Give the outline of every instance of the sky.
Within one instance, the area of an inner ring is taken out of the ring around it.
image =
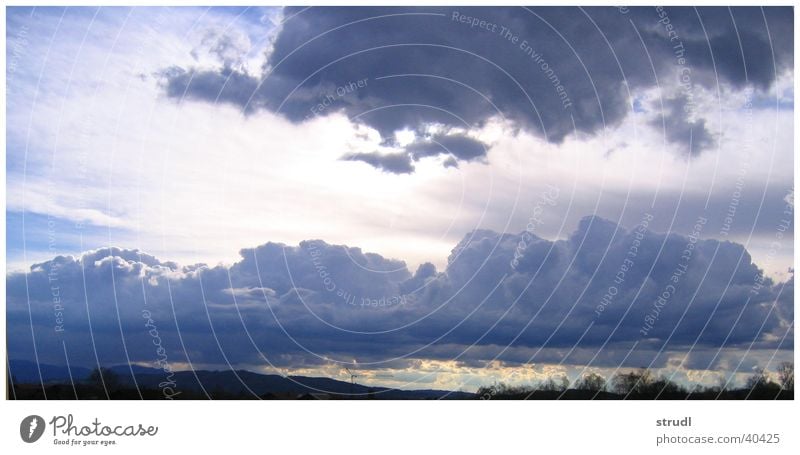
[[[408,388],[472,389],[496,380],[523,384],[556,372],[574,377],[590,370],[609,375],[621,368],[650,366],[686,382],[712,383],[793,358],[793,14],[786,8],[275,8],[110,8],[11,8],[7,9],[6,238],[9,357],[60,365],[157,364],[147,320],[156,322],[169,362],[177,368],[233,369],[342,377],[344,366],[357,368],[366,377],[387,370],[394,376],[373,383]]]

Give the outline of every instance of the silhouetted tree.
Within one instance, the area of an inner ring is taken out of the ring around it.
[[[496,395],[497,391],[496,386],[480,386],[476,392],[476,396],[480,399],[484,400],[488,400],[492,398]]]
[[[490,386],[483,386],[478,389],[476,393],[478,399],[486,400],[495,399],[525,398],[534,392],[534,388],[523,386],[512,386],[501,382]]]
[[[648,393],[650,390],[653,383],[653,377],[649,370],[645,368],[640,368],[639,370],[626,373],[621,373],[615,376],[613,380],[614,389],[617,393],[625,395],[631,394],[631,395]]]
[[[600,375],[592,372],[586,374],[576,382],[575,388],[579,390],[593,391],[595,392],[604,390],[606,386],[606,379]]]
[[[663,375],[653,382],[648,386],[647,385],[645,392],[663,395],[686,394],[687,392],[686,388],[670,380]]]
[[[556,379],[550,377],[545,381],[541,382],[537,390],[548,391],[553,391],[560,392],[566,390],[569,386],[569,379],[565,376],[560,376]]]
[[[759,368],[755,370],[754,374],[747,379],[746,384],[746,389],[748,390],[747,397],[751,399],[774,399],[780,396],[782,390],[780,385],[770,380],[769,376],[765,369]]]
[[[783,390],[793,391],[794,385],[794,370],[792,362],[782,362],[778,367],[777,371],[780,385]]]
[[[759,389],[764,387],[768,384],[769,380],[765,369],[761,368],[757,368],[754,372],[754,374],[747,379],[746,384],[746,388],[752,390]]]

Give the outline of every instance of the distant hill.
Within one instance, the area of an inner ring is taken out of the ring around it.
[[[90,373],[90,369],[72,366],[69,370],[66,366],[57,366],[45,364],[37,364],[33,362],[21,360],[12,360],[9,362],[11,376],[14,381],[20,383],[39,383],[42,381],[46,383],[70,382],[70,370],[75,381],[84,380]],[[41,380],[39,375],[41,370]]]
[[[266,394],[281,395],[298,395],[314,393],[332,394],[360,398],[372,397],[382,399],[426,399],[453,398],[457,399],[472,398],[473,394],[461,392],[453,392],[438,390],[403,390],[380,387],[371,387],[360,384],[320,377],[265,375],[242,370],[229,371],[186,371],[176,372],[171,378],[177,385],[176,390],[189,389],[199,393],[206,392],[211,393],[215,390],[221,389],[228,393],[261,396]],[[160,374],[136,374],[136,379],[140,386],[157,388],[159,383],[165,380],[166,375],[161,371]]]
[[[577,389],[558,390],[539,389],[534,386],[482,386],[477,393],[455,392],[439,390],[404,390],[382,387],[374,387],[321,377],[266,375],[243,370],[209,371],[205,370],[176,372],[169,377],[163,370],[137,366],[119,365],[110,367],[112,378],[104,375],[105,387],[96,382],[88,380],[91,370],[81,367],[74,367],[69,370],[65,366],[40,365],[27,361],[10,361],[9,368],[14,386],[7,391],[9,399],[30,400],[52,399],[59,400],[84,399],[156,400],[168,398],[192,400],[215,399],[382,399],[405,400],[444,399],[541,400],[794,400],[794,388],[784,389],[775,382],[767,381],[754,386],[734,389],[700,388],[691,391],[675,385],[668,390],[651,381],[649,389],[632,393],[618,390],[597,392],[593,390]]]
[[[194,395],[217,395],[221,390],[227,395],[239,395],[252,398],[256,396],[265,398],[280,397],[290,397],[294,398],[309,394],[327,394],[341,398],[373,399],[471,399],[475,395],[470,393],[427,389],[419,390],[402,390],[383,387],[373,387],[321,377],[266,375],[243,370],[231,371],[217,371],[198,370],[175,372],[170,379],[175,382],[174,391],[190,391]],[[120,384],[132,388],[135,382],[140,388],[158,389],[167,377],[165,372],[158,369],[137,366],[118,365],[109,368],[118,376]],[[22,384],[36,384],[40,382],[36,364],[28,361],[10,361],[10,367],[15,383]],[[69,370],[65,367],[40,364],[45,383],[70,383]],[[86,368],[72,367],[72,379],[76,382],[85,382],[91,371]]]

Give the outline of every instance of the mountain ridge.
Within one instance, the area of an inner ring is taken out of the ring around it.
[[[460,399],[474,397],[473,393],[432,389],[405,390],[386,387],[371,386],[328,378],[296,375],[261,374],[246,370],[182,370],[168,374],[161,369],[131,365],[115,365],[108,368],[114,373],[120,385],[133,388],[158,389],[162,383],[169,381],[174,392],[189,391],[203,396],[212,395],[219,391],[232,395],[257,396],[261,398],[271,398],[277,396],[288,396],[297,397],[314,394],[319,394],[352,398],[409,399]],[[22,360],[11,360],[9,364],[9,370],[15,384],[40,384],[38,370],[42,370],[42,379],[46,384],[71,383],[87,383],[92,370],[82,367],[71,367],[43,364],[37,365],[33,362]],[[130,375],[133,368],[134,376]]]

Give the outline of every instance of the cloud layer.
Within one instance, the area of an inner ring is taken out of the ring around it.
[[[401,150],[415,160],[425,156],[446,154],[448,164],[485,157],[490,144],[462,136],[445,136],[440,140],[425,130],[432,124],[452,128],[477,129],[493,118],[501,118],[557,144],[578,133],[594,134],[619,124],[632,110],[640,92],[658,86],[665,98],[649,107],[658,114],[650,123],[685,155],[696,155],[718,143],[696,108],[701,91],[718,91],[723,85],[737,91],[749,87],[764,91],[793,66],[792,13],[780,8],[700,8],[339,8],[285,9],[285,20],[268,50],[265,63],[258,74],[235,68],[227,53],[217,66],[174,67],[163,72],[165,93],[172,98],[231,104],[248,113],[263,109],[280,113],[295,123],[307,120],[321,101],[327,107],[318,113],[344,112],[350,119],[378,130],[385,145]],[[383,156],[363,150],[347,158],[366,162],[385,172],[410,173],[413,167],[395,155]],[[417,141],[408,145],[397,144],[393,133],[405,129],[417,131]],[[230,39],[220,39],[216,48],[228,52]]]
[[[557,363],[603,367],[654,365],[663,368],[677,356],[681,364],[699,369],[717,369],[719,359],[709,353],[724,350],[778,350],[792,347],[793,279],[778,284],[765,277],[740,244],[649,231],[645,221],[629,230],[601,218],[587,216],[567,239],[552,242],[528,233],[504,234],[483,230],[471,232],[454,248],[445,271],[438,272],[432,264],[423,264],[412,274],[404,262],[315,239],[294,246],[272,243],[241,250],[241,260],[229,267],[201,265],[182,266],[136,251],[111,248],[89,252],[80,257],[60,257],[33,266],[29,273],[7,276],[9,352],[10,358],[34,358],[32,336],[41,362],[58,363],[67,344],[71,363],[80,365],[103,364],[156,361],[151,329],[154,324],[169,361],[187,365],[268,365],[295,368],[357,360],[361,365],[394,366],[425,360],[486,364],[494,360],[515,363]]]

